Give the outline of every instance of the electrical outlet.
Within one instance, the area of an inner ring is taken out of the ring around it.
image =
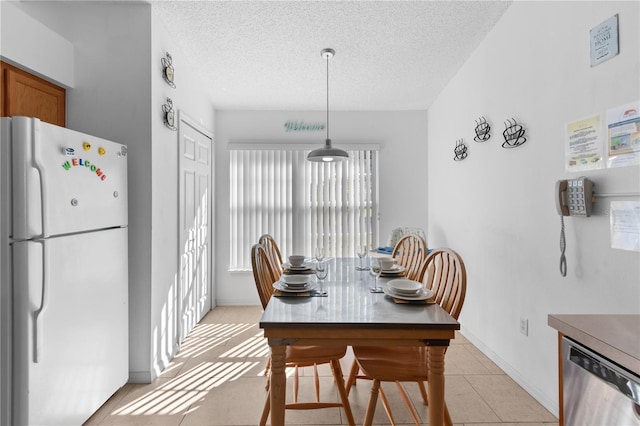
[[[521,316],[519,325],[520,331],[520,333],[526,336],[528,336],[528,319]]]

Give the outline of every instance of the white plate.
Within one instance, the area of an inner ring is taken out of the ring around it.
[[[398,294],[392,289],[385,285],[383,288],[384,293],[394,298],[413,301],[424,300],[428,299],[433,296],[433,292],[430,290],[425,288],[416,294],[411,296]]]
[[[383,269],[382,272],[383,276],[385,274],[400,274],[404,272],[406,268],[404,266],[400,265],[394,265],[391,269],[387,270]],[[376,272],[378,268],[377,266],[376,266],[371,269],[371,273],[375,275]]]
[[[278,281],[273,284],[274,289],[286,292],[304,292],[312,290],[315,287],[314,282],[311,282],[306,285],[302,286],[297,286],[291,287],[286,285],[288,284]]]
[[[288,269],[292,271],[302,271],[311,270],[311,267],[308,265],[306,263],[300,266],[292,266],[287,262],[282,264],[283,268]]]
[[[309,282],[301,284],[291,284],[280,281],[281,282],[283,286],[287,287],[289,289],[299,289],[304,288],[309,286]]]
[[[291,286],[296,285],[304,285],[310,281],[311,275],[309,274],[296,274],[292,275],[282,274],[280,280],[287,284]]]
[[[424,288],[424,286],[422,283],[404,278],[405,279],[396,279],[390,280],[387,284],[396,294],[400,294],[409,296],[416,295],[418,291]]]

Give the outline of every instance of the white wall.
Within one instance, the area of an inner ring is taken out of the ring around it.
[[[418,226],[426,229],[427,206],[426,201],[426,111],[390,112],[349,112],[331,111],[330,134],[333,144],[339,147],[341,143],[378,143],[381,147],[379,164],[380,170],[380,244],[385,244],[391,229],[400,226]],[[229,272],[229,141],[295,141],[315,143],[320,147],[324,142],[326,131],[312,132],[285,132],[284,124],[289,120],[311,123],[324,123],[325,112],[292,112],[218,111],[216,115],[215,133],[216,137],[216,197],[214,204],[216,215],[216,259],[217,269],[215,277],[217,290],[216,298],[219,305],[260,305],[251,272]]]
[[[163,123],[161,105],[171,96],[176,110],[180,109],[207,128],[213,130],[214,109],[209,98],[202,92],[187,60],[181,56],[179,47],[173,43],[169,33],[153,15],[151,5],[142,3],[108,2],[22,2],[17,4],[24,11],[72,43],[75,54],[75,87],[67,92],[67,127],[126,144],[129,150],[129,230],[130,382],[151,382],[175,354],[176,329],[175,318],[176,277],[178,273],[177,221],[177,133],[166,128]],[[167,50],[173,55],[177,89],[170,88],[161,77],[161,60]],[[41,54],[36,49],[32,55]]]
[[[178,123],[178,109],[213,133],[213,126],[215,113],[211,100],[202,90],[199,78],[194,74],[191,62],[198,58],[187,58],[182,54],[182,50],[172,39],[170,33],[156,15],[152,13],[151,79],[152,83],[151,108],[152,137],[151,150],[152,164],[151,213],[153,226],[151,232],[152,246],[151,269],[151,315],[150,334],[152,379],[166,367],[177,351],[176,305],[177,285],[179,281],[178,218],[178,132],[167,128],[164,124],[161,106],[166,103],[166,97],[171,98],[176,112],[176,127]],[[170,52],[175,70],[175,80],[176,88],[172,88],[163,80],[161,58],[165,57],[166,52]],[[142,376],[139,381],[146,381]]]
[[[640,313],[640,253],[611,249],[608,213],[610,198],[597,199],[592,218],[565,218],[566,228],[568,273],[564,279],[559,272],[559,243],[560,221],[554,205],[555,180],[586,175],[596,183],[595,191],[603,193],[640,192],[639,166],[575,173],[564,172],[565,123],[639,99],[639,2],[514,2],[499,22],[431,107],[428,114],[428,189],[430,245],[451,247],[462,253],[468,272],[467,298],[460,319],[465,334],[550,410],[557,414],[557,334],[546,324],[549,313]],[[615,14],[619,14],[620,55],[591,69],[590,65],[589,30]],[[517,149],[502,149],[504,121],[513,117],[525,126],[527,142]],[[490,141],[480,144],[473,141],[475,119],[485,116],[493,128]],[[468,158],[458,163],[452,160],[455,141],[462,137],[470,149]],[[519,317],[529,318],[529,336],[519,333]]]
[[[0,38],[0,55],[4,61],[10,63],[61,86],[69,88],[74,86],[74,48],[70,42],[22,11],[14,1],[3,1],[0,8],[1,25],[2,31]]]

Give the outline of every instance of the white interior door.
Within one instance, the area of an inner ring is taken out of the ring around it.
[[[179,124],[179,228],[180,274],[178,306],[178,344],[214,305],[212,281],[212,241],[213,225],[212,202],[213,182],[212,175],[213,145],[212,134],[181,112]]]

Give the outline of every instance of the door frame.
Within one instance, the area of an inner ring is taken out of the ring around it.
[[[178,172],[177,211],[177,220],[176,227],[178,244],[176,252],[178,261],[178,268],[181,264],[180,227],[180,207],[182,192],[180,177],[182,173],[182,155],[180,152],[180,147],[183,128],[187,125],[211,140],[211,170],[210,174],[211,180],[211,192],[210,196],[211,204],[209,209],[209,217],[211,241],[209,256],[208,290],[211,296],[208,308],[210,310],[216,306],[214,282],[213,278],[215,275],[215,214],[213,203],[215,191],[215,175],[214,171],[215,157],[215,150],[213,132],[205,127],[183,111],[178,109],[178,143],[176,148],[178,152]],[[180,279],[177,280],[176,303],[176,354],[183,340],[187,336],[182,336],[182,328],[181,319],[183,314],[182,305],[182,293]]]

